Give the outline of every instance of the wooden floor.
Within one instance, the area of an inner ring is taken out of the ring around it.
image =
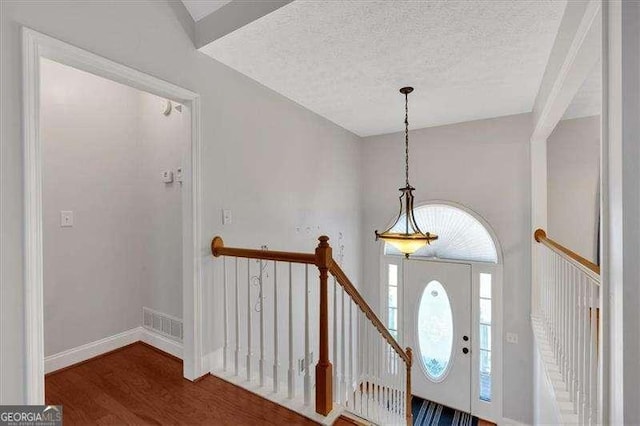
[[[296,413],[210,375],[194,383],[182,378],[182,362],[141,343],[136,343],[123,349],[47,376],[45,380],[46,404],[62,404],[64,425],[161,425],[170,424],[209,425],[311,425],[316,424]]]
[[[182,362],[143,343],[135,343],[122,349],[57,372],[47,375],[45,381],[45,404],[63,405],[63,420],[65,425],[250,425],[315,425],[316,423],[296,413],[213,376],[209,375],[194,383],[182,378]],[[360,424],[340,417],[333,426],[351,426]],[[492,424],[481,420],[478,426],[487,426]]]

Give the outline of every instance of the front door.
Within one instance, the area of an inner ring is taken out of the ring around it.
[[[407,261],[405,270],[404,313],[405,342],[413,349],[414,357],[412,372],[412,393],[417,396],[467,413],[471,411],[471,265],[439,262],[412,259]]]

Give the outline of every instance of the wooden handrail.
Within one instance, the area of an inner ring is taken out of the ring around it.
[[[547,236],[545,231],[539,228],[534,233],[534,237],[535,241],[548,247],[555,252],[562,255],[566,258],[573,261],[586,268],[598,275],[600,275],[600,267],[597,265],[569,249],[563,246]]]
[[[330,271],[337,281],[363,312],[389,344],[404,361],[407,365],[411,366],[411,358],[401,347],[372,309],[367,303],[340,267],[340,266],[333,262],[330,267]]]
[[[256,259],[269,260],[285,262],[309,264],[316,264],[316,255],[311,253],[304,253],[290,252],[235,248],[225,247],[222,238],[217,236],[212,240],[211,247],[211,251],[214,257],[225,256],[238,257]]]

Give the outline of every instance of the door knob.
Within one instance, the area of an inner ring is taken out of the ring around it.
[[[469,349],[465,347],[462,349],[462,351],[465,355],[466,354],[469,352]]]
[[[468,341],[469,339],[469,337],[465,335],[464,334],[463,339],[464,341]]]

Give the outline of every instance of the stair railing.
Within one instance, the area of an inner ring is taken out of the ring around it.
[[[260,388],[267,389],[269,378],[272,382],[270,391],[277,393],[281,391],[279,383],[284,375],[280,368],[280,360],[287,359],[287,398],[293,400],[301,396],[295,378],[304,372],[302,391],[303,405],[310,406],[315,381],[315,412],[323,416],[330,415],[336,402],[348,411],[379,424],[412,424],[411,405],[411,376],[412,354],[410,347],[403,350],[333,258],[328,236],[321,236],[314,253],[302,253],[225,247],[222,238],[216,236],[211,243],[212,255],[223,258],[223,304],[224,328],[223,369],[237,376],[244,375],[248,381],[257,381]],[[320,274],[317,285],[309,277],[309,266],[315,266]],[[315,350],[318,355],[314,377],[310,372]],[[311,342],[315,319],[317,330],[317,346]],[[267,372],[267,363],[272,365],[271,373]],[[235,262],[227,262],[226,257],[235,258]],[[296,361],[296,353],[304,356]],[[311,304],[316,301],[317,311]],[[258,371],[254,372],[257,360]]]
[[[560,381],[563,385],[561,391],[566,392],[571,403],[572,413],[580,424],[597,424],[600,412],[599,399],[601,389],[599,381],[600,362],[598,354],[599,350],[599,334],[600,267],[548,237],[543,229],[537,229],[534,234],[534,238],[537,243],[536,267],[538,292],[537,311],[534,315],[534,330],[546,340],[553,360],[557,367]]]

